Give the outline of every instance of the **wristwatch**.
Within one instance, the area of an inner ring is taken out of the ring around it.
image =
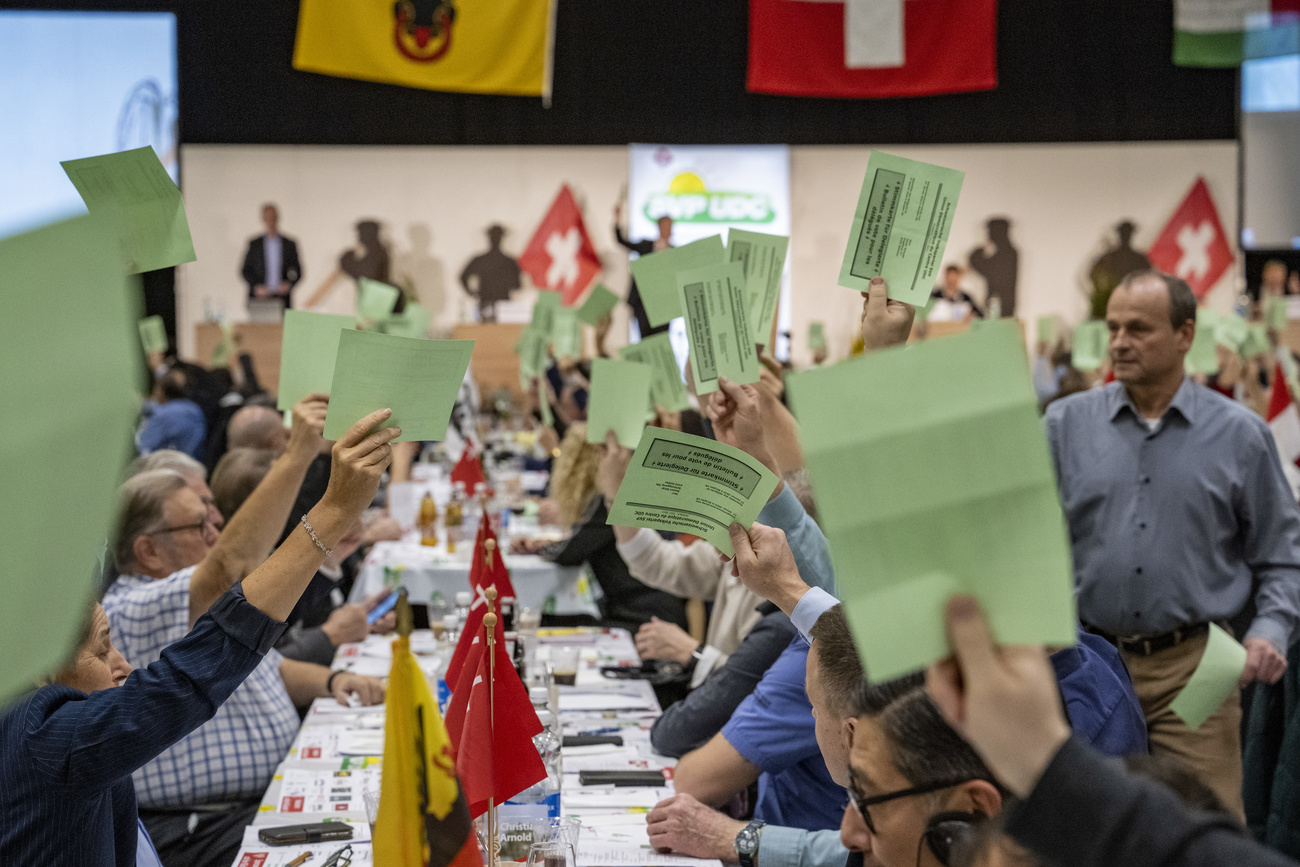
[[[754,858],[759,848],[762,827],[766,824],[764,820],[752,819],[750,823],[740,830],[737,835],[734,843],[741,867],[754,867]]]

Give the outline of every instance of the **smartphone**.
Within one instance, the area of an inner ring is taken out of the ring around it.
[[[370,612],[367,616],[367,621],[370,625],[374,624],[386,614],[393,609],[398,599],[398,593],[394,590],[390,595]]]
[[[320,823],[259,828],[258,838],[265,844],[271,846],[306,844],[338,840],[350,840],[353,836],[353,829],[344,822],[324,822]]]
[[[601,745],[607,745],[624,746],[624,739],[618,735],[565,735],[562,740],[562,748]]]

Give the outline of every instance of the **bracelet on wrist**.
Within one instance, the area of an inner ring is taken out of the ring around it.
[[[346,672],[343,670],[336,670],[331,673],[327,679],[326,690],[327,695],[332,695],[332,688],[335,678],[340,675]]]
[[[326,547],[317,536],[308,520],[305,513],[301,518],[301,523],[313,542],[324,555],[328,558],[333,554],[332,550]]]

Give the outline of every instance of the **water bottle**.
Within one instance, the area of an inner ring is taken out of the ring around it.
[[[536,819],[556,818],[560,817],[561,740],[555,731],[556,725],[554,714],[548,710],[538,710],[538,717],[543,726],[543,731],[534,737],[533,741],[546,770],[546,777],[537,783],[504,802],[499,809],[499,818],[513,822],[528,821]]]
[[[456,609],[454,613],[458,620],[458,629],[464,625],[468,619],[469,613],[469,609],[473,601],[473,594],[469,591],[457,591],[455,598]]]

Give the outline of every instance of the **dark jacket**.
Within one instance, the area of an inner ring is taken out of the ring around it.
[[[545,559],[563,566],[589,565],[604,595],[599,604],[603,619],[634,630],[654,617],[686,628],[685,601],[662,591],[653,589],[634,578],[618,551],[613,528],[606,523],[608,514],[603,497],[598,494],[592,498],[584,515],[574,526],[573,534],[569,539],[549,545],[539,553]]]
[[[254,298],[254,286],[259,285],[268,285],[264,247],[263,242],[266,236],[260,235],[250,241],[245,255],[241,273],[249,288],[249,297]],[[291,289],[301,280],[302,272],[296,242],[291,238],[281,235],[282,246],[281,273],[275,282],[287,282]],[[290,296],[284,295],[286,309],[291,309]]]
[[[1100,636],[1080,631],[1078,645],[1056,651],[1050,657],[1074,735],[1105,755],[1118,757],[1149,752],[1145,718],[1126,667],[1116,648]]]
[[[1300,859],[1300,644],[1293,644],[1288,655],[1288,666],[1283,678],[1273,686],[1257,683],[1253,687],[1243,740],[1244,752],[1244,792],[1247,823],[1258,839],[1293,858]]]

